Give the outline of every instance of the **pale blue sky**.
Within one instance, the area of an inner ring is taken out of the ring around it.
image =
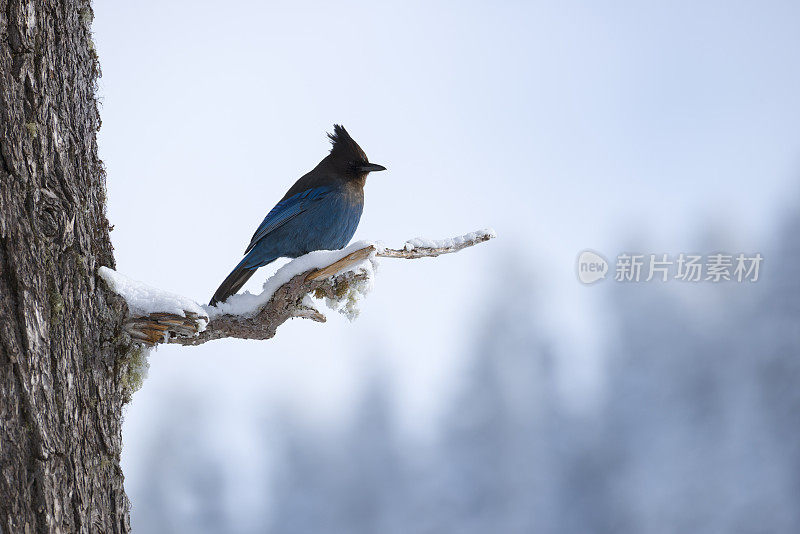
[[[578,285],[573,264],[577,253],[588,246],[613,256],[631,239],[640,238],[650,252],[676,252],[696,248],[699,237],[719,236],[718,248],[765,249],[774,213],[795,196],[800,151],[799,4],[792,2],[641,2],[362,3],[96,2],[94,31],[102,67],[100,152],[108,171],[109,211],[118,266],[127,275],[205,302],[239,258],[257,224],[297,177],[309,170],[327,153],[326,133],[335,121],[344,124],[372,159],[390,169],[368,179],[365,211],[356,238],[399,244],[411,236],[446,237],[491,225],[500,236],[496,242],[452,256],[414,263],[384,260],[374,291],[354,325],[333,316],[327,325],[293,321],[270,342],[220,341],[197,348],[163,347],[151,356],[151,375],[127,411],[125,461],[136,465],[136,435],[147,430],[149,415],[162,408],[165,393],[180,387],[203,391],[212,408],[241,415],[220,422],[220,430],[246,434],[247,416],[264,403],[289,404],[321,423],[340,413],[354,393],[365,363],[380,347],[396,380],[401,414],[410,427],[430,420],[447,391],[459,351],[476,321],[493,272],[510,250],[531,274],[544,313],[541,327],[572,342],[573,360],[564,363],[566,391],[579,397],[594,388],[597,369],[590,349],[598,334],[591,319],[602,314],[602,292]],[[247,287],[256,291],[270,271],[264,268]]]

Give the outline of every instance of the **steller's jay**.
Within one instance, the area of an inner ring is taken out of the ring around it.
[[[365,153],[342,126],[334,124],[334,134],[327,134],[333,144],[330,153],[312,170],[300,178],[267,215],[254,234],[242,260],[225,279],[214,294],[210,302],[211,307],[239,291],[258,268],[268,264],[280,257],[295,258],[315,250],[330,250],[339,249],[347,245],[355,232],[363,210],[364,196],[363,188],[369,172],[386,170],[383,166],[370,163]]]

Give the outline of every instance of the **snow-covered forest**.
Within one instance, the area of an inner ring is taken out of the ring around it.
[[[612,286],[608,292],[609,325],[614,329],[604,350],[603,388],[598,403],[579,411],[564,405],[555,374],[561,345],[539,326],[541,314],[529,278],[509,268],[502,280],[531,297],[509,300],[504,292],[489,292],[458,383],[429,440],[414,440],[403,434],[396,421],[391,377],[377,366],[367,375],[348,421],[320,429],[288,413],[263,413],[260,448],[271,452],[270,465],[254,478],[262,483],[245,487],[224,473],[236,460],[204,445],[214,429],[193,406],[201,400],[182,396],[154,424],[157,429],[148,443],[146,468],[131,487],[133,527],[141,532],[410,533],[659,533],[800,532],[800,426],[800,391],[795,384],[800,372],[800,285],[794,269],[800,259],[800,212],[784,220],[761,281],[748,287],[722,283],[690,286],[633,284]],[[239,513],[241,498],[258,503],[245,518]]]

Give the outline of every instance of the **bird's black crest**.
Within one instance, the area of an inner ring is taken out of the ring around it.
[[[332,155],[353,161],[368,162],[367,156],[357,143],[351,137],[343,126],[334,123],[334,134],[328,133],[328,136],[332,143],[332,147],[330,151]]]

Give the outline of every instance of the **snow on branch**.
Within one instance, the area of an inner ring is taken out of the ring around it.
[[[126,300],[129,313],[123,327],[135,342],[148,346],[166,343],[197,345],[219,338],[268,339],[274,336],[278,327],[290,318],[299,317],[325,323],[326,318],[315,306],[312,296],[324,300],[329,307],[342,313],[352,320],[358,315],[358,301],[371,290],[378,265],[377,257],[414,259],[456,252],[497,237],[493,230],[487,229],[444,240],[430,240],[419,238],[407,241],[401,249],[387,248],[380,243],[360,241],[338,251],[316,251],[290,261],[265,282],[262,292],[254,295],[248,292],[231,296],[228,300],[213,307],[200,305],[189,299],[128,278],[107,267],[101,267],[98,272],[112,290]]]

